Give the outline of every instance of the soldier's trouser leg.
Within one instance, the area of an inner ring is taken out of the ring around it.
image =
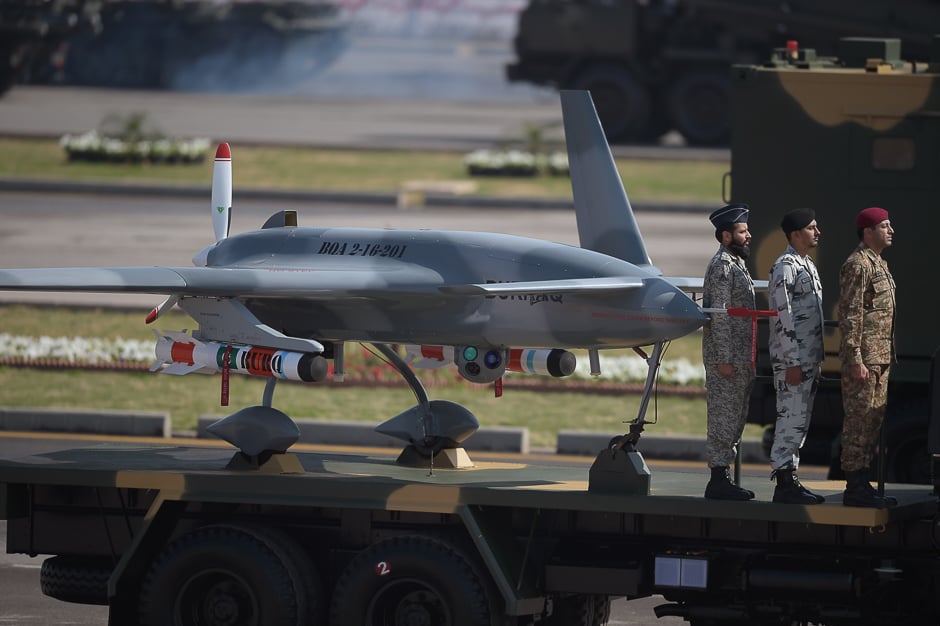
[[[746,420],[751,390],[753,383],[753,373],[748,365],[735,365],[735,370],[731,380],[720,375],[716,366],[706,366],[707,408],[707,431],[705,451],[706,459],[710,468],[732,465],[736,456],[736,445],[740,441]]]
[[[849,377],[848,367],[843,366],[841,386],[845,416],[843,424],[841,463],[842,469],[847,472],[869,468],[873,447],[879,436],[886,409],[887,389],[890,365],[867,365],[869,373],[867,380],[859,380]]]
[[[776,403],[777,413],[774,440],[771,452],[771,466],[774,470],[791,467],[795,469],[799,466],[799,453],[808,432],[817,385],[818,367],[809,372],[804,372],[805,380],[797,386],[787,386],[785,379],[785,369],[774,369],[774,380],[776,392]]]

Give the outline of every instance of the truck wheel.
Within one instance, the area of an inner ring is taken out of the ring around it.
[[[467,559],[450,545],[440,540],[424,536],[402,536],[383,541],[368,548],[356,556],[344,570],[334,589],[330,623],[334,626],[360,625],[365,626],[490,626],[502,617],[491,607],[486,583]]]
[[[265,626],[273,625],[296,626],[307,623],[303,618],[304,607],[298,600],[298,596],[307,592],[296,579],[297,567],[282,552],[282,546],[266,534],[242,527],[217,525],[201,528],[182,536],[167,546],[152,564],[141,587],[139,613],[141,624],[155,626]]]
[[[569,88],[576,89],[589,90],[606,136],[609,141],[640,138],[649,134],[648,129],[651,115],[650,108],[650,97],[646,88],[625,69],[612,63],[590,67],[579,74],[569,84]]]
[[[568,596],[555,598],[553,611],[551,616],[541,621],[540,624],[547,626],[602,626],[609,621],[610,613],[610,597],[602,595],[582,594],[576,594]]]
[[[245,529],[263,540],[266,544],[275,550],[278,556],[288,569],[292,578],[298,603],[298,626],[314,626],[325,623],[327,607],[327,598],[324,586],[319,572],[301,544],[286,533],[276,529],[252,526]]]
[[[679,78],[671,89],[668,101],[674,127],[680,132],[689,144],[698,145],[711,145],[727,143],[730,138],[731,121],[730,98],[730,80],[727,70],[709,69],[686,73]]]
[[[106,560],[58,556],[47,558],[42,564],[40,574],[41,591],[45,595],[58,600],[75,603],[95,605],[108,605],[107,585],[114,565]]]

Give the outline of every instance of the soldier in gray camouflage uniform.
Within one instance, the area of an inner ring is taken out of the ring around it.
[[[887,211],[878,207],[871,207],[860,212],[856,219],[857,232],[861,243],[848,257],[840,271],[839,321],[841,334],[840,355],[842,363],[841,377],[844,412],[841,465],[846,474],[847,486],[843,496],[843,505],[877,508],[889,507],[898,504],[895,498],[882,495],[871,486],[869,469],[872,449],[882,427],[886,408],[888,379],[891,364],[895,359],[894,338],[895,316],[895,283],[881,252],[891,245],[894,233]]]
[[[755,493],[732,483],[729,466],[736,456],[746,419],[750,394],[754,378],[752,363],[752,336],[750,319],[730,316],[724,313],[713,313],[703,328],[703,361],[706,372],[707,406],[707,433],[705,454],[712,475],[704,493],[706,498],[729,500],[751,500]],[[704,279],[703,308],[744,307],[754,309],[754,285],[744,262],[749,253],[750,235],[747,224],[749,209],[745,204],[733,204],[714,211],[709,217],[716,230],[715,235],[721,246],[709,263]]]
[[[818,245],[819,232],[813,209],[797,209],[785,214],[781,224],[789,245],[771,268],[768,295],[770,309],[778,313],[771,323],[770,350],[776,396],[777,418],[771,456],[772,476],[776,481],[773,502],[817,505],[825,498],[813,493],[801,484],[796,473],[799,463],[799,452],[808,431],[821,363],[824,357],[822,289],[817,270],[809,252]]]

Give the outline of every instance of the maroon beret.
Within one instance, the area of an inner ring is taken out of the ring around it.
[[[879,207],[870,207],[863,210],[857,215],[855,223],[857,228],[869,228],[889,219],[889,214],[887,210]]]

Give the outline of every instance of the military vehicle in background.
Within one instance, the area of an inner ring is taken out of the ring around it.
[[[47,83],[101,87],[190,89],[236,91],[261,87],[288,87],[295,81],[310,77],[334,61],[344,46],[344,29],[336,4],[325,0],[101,0],[94,3],[94,27],[69,30],[42,47],[37,34],[24,35],[24,43],[29,43],[35,52],[17,67],[12,77],[21,83]],[[44,22],[50,22],[61,4],[90,5],[82,0],[13,0],[13,5],[29,6]],[[3,2],[3,24],[7,24],[7,2]]]
[[[838,43],[838,58],[819,58],[813,50],[795,47],[777,50],[770,64],[734,66],[731,79],[733,122],[730,200],[751,204],[752,253],[748,263],[754,278],[767,278],[773,261],[787,247],[779,223],[784,212],[797,207],[814,207],[821,230],[820,243],[814,254],[822,281],[826,319],[837,320],[840,265],[859,242],[853,220],[861,209],[875,205],[886,208],[897,231],[893,246],[884,253],[897,283],[897,362],[891,373],[885,434],[885,460],[889,481],[928,483],[931,461],[926,436],[932,362],[937,369],[940,328],[937,321],[936,275],[931,258],[940,224],[940,38],[936,37],[930,63],[907,63],[898,39],[844,38]],[[839,379],[839,332],[835,322],[828,323],[825,335],[826,359],[803,458],[808,462],[829,463],[838,470],[838,445],[843,413]],[[751,406],[751,421],[772,426],[775,414],[765,327],[758,367],[765,384],[756,384]]]
[[[508,79],[568,89],[590,89],[609,138],[616,140],[653,140],[672,128],[680,132],[688,143],[702,145],[727,143],[731,131],[729,65],[733,63],[760,63],[768,51],[793,39],[824,54],[835,54],[834,42],[845,36],[890,36],[904,39],[908,59],[927,60],[931,34],[940,22],[940,3],[933,0],[903,0],[894,2],[845,0],[823,2],[766,0],[531,0],[520,16],[514,46],[517,59],[506,68]]]
[[[97,0],[3,0],[0,4],[0,95],[5,92],[19,79],[25,77],[40,81],[48,80],[56,65],[58,51],[73,34],[82,30],[92,31],[100,26],[99,15],[101,2]]]

